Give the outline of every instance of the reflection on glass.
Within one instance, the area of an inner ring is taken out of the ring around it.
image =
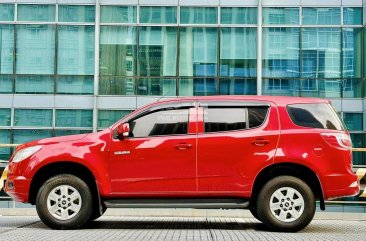
[[[52,127],[52,110],[48,109],[15,109],[14,112],[14,126],[27,126],[34,127],[32,126],[45,127]]]
[[[52,76],[29,75],[17,75],[15,81],[15,93],[26,93],[30,94],[41,93],[54,93],[54,77]]]
[[[3,24],[5,25],[0,25],[0,74],[12,74],[13,72],[13,63],[14,55],[13,57],[14,45],[14,27],[13,25],[9,25]]]
[[[180,28],[180,44],[179,49],[180,53],[179,60],[179,76],[217,76],[217,41],[218,37],[216,28],[192,28],[188,27],[186,28]]]
[[[11,140],[10,130],[1,130],[0,128],[0,143],[5,144],[10,144]],[[10,156],[11,150],[10,148],[0,148],[0,159],[3,160],[9,160]]]
[[[57,63],[58,67],[57,70],[58,74],[77,75],[94,75],[94,26],[58,26],[58,59]]]
[[[58,8],[58,21],[61,22],[88,22],[93,23],[95,20],[95,6],[88,5],[82,6],[84,5],[59,5]]]
[[[136,34],[135,27],[113,26],[101,26],[100,47],[100,75],[123,76],[135,76],[136,50]]]
[[[171,96],[176,96],[176,80],[174,79],[151,78],[150,78],[144,78],[138,80],[137,90],[137,94],[140,95],[152,95]]]
[[[11,109],[9,108],[0,108],[0,126],[10,126],[11,122]]]
[[[233,78],[235,79],[220,79],[220,95],[256,95],[257,93],[257,83],[256,79],[239,79]]]
[[[160,7],[153,6],[155,7],[147,6],[141,6],[140,9],[140,23],[145,23],[166,24],[173,24],[177,23],[177,8],[175,7]]]
[[[18,4],[17,9],[17,20],[20,21],[29,21],[50,22],[54,22],[55,20],[55,5],[39,4],[40,5],[34,4]]]
[[[93,94],[94,88],[94,77],[92,76],[58,76],[57,79],[57,85],[56,93],[61,94]]]
[[[115,77],[100,77],[99,84],[99,94],[102,95],[135,95],[135,81],[133,78]]]
[[[1,3],[0,6],[0,21],[14,21],[14,4],[5,4]]]
[[[364,148],[365,146],[365,134],[357,133],[351,133],[352,145],[355,148]],[[363,152],[357,152],[355,151],[351,154],[353,154],[353,159],[352,157],[353,163],[353,165],[366,165],[366,160],[365,153]]]
[[[139,76],[176,76],[177,46],[177,31],[175,27],[141,27],[139,31],[139,50],[138,54],[139,60]]]
[[[273,7],[269,8],[265,7],[267,8],[263,8],[263,24],[287,24],[298,25],[299,23],[299,8],[287,8]]]
[[[105,128],[110,126],[118,121],[124,117],[132,111],[130,110],[99,110],[98,113],[98,128]]]
[[[216,95],[217,93],[217,80],[213,78],[198,78],[196,79],[180,79],[179,82],[179,96],[201,96]]]
[[[303,7],[302,10],[302,24],[305,25],[340,25],[341,23],[341,19],[340,8],[315,8]]]
[[[16,28],[17,32],[16,37],[16,56],[17,54],[16,63],[16,72],[19,74],[54,74],[54,67],[55,45],[55,26],[49,25],[17,25]]]
[[[217,24],[217,8],[215,7],[181,7],[180,10],[180,23],[183,24]]]
[[[263,77],[299,77],[299,43],[300,39],[299,28],[289,28],[277,27],[275,28],[263,28],[263,42],[262,49]]]
[[[220,12],[221,10],[221,24],[256,24],[257,22],[257,8],[253,7],[221,7]]]
[[[343,41],[342,50],[343,54],[342,58],[343,62],[343,77],[348,78],[361,77],[361,69],[362,63],[361,65],[362,53],[362,28],[343,28]]]
[[[50,130],[29,129],[28,129],[26,130],[14,130],[13,133],[14,137],[13,142],[15,144],[21,144],[35,140],[43,139],[45,138],[52,137],[52,131]]]
[[[308,97],[322,97],[339,98],[341,97],[342,89],[342,80],[334,79],[305,79],[301,81],[301,96]]]
[[[11,75],[0,75],[0,93],[12,93],[13,91],[13,76]]]
[[[362,80],[360,79],[347,79],[343,81],[343,98],[361,98],[362,96]]]
[[[302,38],[301,42],[302,46],[302,77],[328,78],[335,78],[340,77],[341,73],[341,28],[302,28]]]
[[[57,109],[56,112],[56,127],[92,127],[93,114],[93,110],[89,110],[69,109]]]
[[[299,96],[300,91],[299,80],[297,79],[264,79],[262,85],[262,89],[263,95],[270,95],[289,96]]]
[[[347,127],[350,131],[362,131],[363,129],[363,113],[345,113],[344,111],[343,115],[343,119]]]
[[[220,62],[221,60],[220,72],[221,76],[240,77],[252,77],[256,76],[257,52],[257,32],[255,28],[221,28],[220,53]]]
[[[136,23],[136,7],[134,6],[101,6],[101,23]]]
[[[362,25],[362,8],[360,7],[344,7],[343,10],[343,24],[346,25]]]

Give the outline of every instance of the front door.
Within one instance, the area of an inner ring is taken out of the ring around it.
[[[186,107],[188,108],[167,109],[154,110],[135,119],[128,121],[130,126],[130,136],[122,140],[117,139],[113,139],[110,151],[110,169],[112,193],[116,195],[138,196],[145,195],[168,194],[174,196],[174,194],[186,195],[190,196],[196,193],[196,132],[192,128],[193,124],[190,112],[195,113],[196,108]]]

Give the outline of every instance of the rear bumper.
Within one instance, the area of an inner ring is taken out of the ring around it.
[[[324,198],[325,200],[329,200],[338,198],[345,197],[355,196],[359,194],[360,190],[360,183],[357,176],[352,172],[352,173],[340,175],[335,175],[329,176],[325,178],[325,187],[327,187],[323,190],[324,194]]]
[[[16,176],[8,175],[5,186],[5,192],[16,201],[21,202],[28,202],[29,191],[31,180],[26,178],[22,176]]]

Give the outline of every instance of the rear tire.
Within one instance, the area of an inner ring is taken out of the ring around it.
[[[76,229],[85,225],[91,217],[93,210],[93,197],[89,186],[82,180],[78,177],[68,174],[63,174],[52,177],[43,184],[38,193],[36,199],[36,210],[41,220],[49,227],[55,229]]]
[[[251,208],[249,209],[254,218],[256,218],[258,221],[263,222],[261,221],[256,208]]]
[[[272,179],[264,185],[259,194],[257,201],[257,210],[259,218],[268,228],[274,231],[295,232],[303,229],[311,222],[314,216],[316,207],[314,194],[308,185],[300,179],[290,176],[280,176]]]

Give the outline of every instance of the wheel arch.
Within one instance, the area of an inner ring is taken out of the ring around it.
[[[293,176],[299,178],[307,184],[313,191],[316,199],[320,201],[320,206],[321,210],[325,210],[325,204],[324,200],[323,191],[320,180],[317,174],[313,170],[306,166],[300,164],[294,163],[276,163],[278,164],[273,164],[263,169],[256,177],[252,188],[252,192],[250,204],[251,207],[255,207],[255,204],[258,197],[259,192],[263,185],[271,179],[282,175]]]

